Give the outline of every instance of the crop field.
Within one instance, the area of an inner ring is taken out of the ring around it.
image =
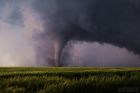
[[[0,70],[0,93],[140,93],[140,68],[89,68],[71,67],[67,68],[63,67],[36,67],[1,67]]]

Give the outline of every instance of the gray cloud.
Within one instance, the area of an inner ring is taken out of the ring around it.
[[[140,27],[140,15],[139,0],[122,0],[106,0],[108,1],[100,0],[66,0],[68,1],[62,0],[46,0],[42,0],[41,2],[39,1],[35,1],[34,5],[37,12],[41,14],[46,25],[45,24],[46,28],[47,26],[45,34],[49,36],[53,36],[54,37],[52,38],[57,40],[60,52],[63,51],[63,47],[65,47],[69,41],[84,41],[91,42],[108,43],[116,46],[123,47],[127,48],[129,51],[133,51],[135,53],[140,53],[139,47],[140,47],[139,39],[140,35],[139,33]],[[57,60],[58,61],[60,61],[60,56]],[[60,62],[56,65],[61,65],[61,63]],[[59,56],[61,53],[58,53]]]
[[[139,55],[140,51],[140,41],[139,43],[140,35],[140,13],[139,0],[103,0],[47,0],[31,0],[27,2],[23,0],[19,1],[17,0],[13,0],[14,2],[9,1],[11,0],[3,1],[5,0],[0,0],[0,2],[14,4],[13,9],[11,13],[6,15],[10,15],[11,16],[6,19],[7,22],[7,20],[13,23],[21,23],[21,25],[25,27],[26,31],[28,31],[28,35],[31,34],[32,41],[37,53],[38,62],[41,61],[41,65],[44,65],[61,66],[65,65],[63,59],[65,52],[70,50],[73,47],[69,47],[69,43],[75,44],[73,42],[77,41],[86,42],[96,42],[109,44],[120,47],[121,48],[125,48]],[[3,10],[3,6],[1,6],[2,11]],[[18,21],[14,21],[17,20],[18,18]],[[46,63],[44,62],[47,61]]]
[[[95,66],[106,67],[104,66],[113,67],[111,66],[118,67],[116,66],[123,67],[139,67],[140,63],[140,59],[139,59],[138,55],[136,55],[132,53],[130,53],[127,49],[123,48],[118,48],[120,47],[113,46],[109,44],[104,44],[102,45],[96,42],[94,43],[86,43],[88,42],[78,43],[78,42],[74,44],[72,48],[71,48],[69,52],[70,52],[69,55],[71,55],[69,59],[68,57],[68,60],[65,60],[65,64],[63,65],[70,66]]]

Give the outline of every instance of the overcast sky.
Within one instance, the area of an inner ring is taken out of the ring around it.
[[[59,60],[61,58],[66,57],[64,52],[69,52],[69,56],[66,62],[61,60],[63,66],[133,66],[140,66],[140,59],[138,55],[140,52],[140,17],[140,13],[139,0],[113,0],[115,1],[109,0],[106,1],[102,0],[31,0],[27,1],[21,0],[0,0],[0,62],[0,66],[59,66]],[[68,46],[70,42],[72,46]],[[54,62],[57,60],[58,62]]]

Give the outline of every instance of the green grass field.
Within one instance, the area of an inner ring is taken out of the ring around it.
[[[140,68],[79,68],[67,68],[61,67],[59,68],[42,67],[4,67],[6,68],[2,67],[0,69],[0,93],[140,93]]]

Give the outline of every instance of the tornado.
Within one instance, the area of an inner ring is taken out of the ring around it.
[[[41,14],[45,24],[46,28],[46,35],[47,37],[47,33],[51,33],[52,35],[48,34],[49,37],[53,36],[55,37],[54,44],[55,53],[54,57],[55,61],[55,66],[59,66],[63,65],[63,61],[61,60],[63,53],[64,48],[66,47],[68,42],[73,41],[92,42],[96,42],[109,44],[117,46],[121,48],[125,48],[137,54],[140,54],[140,41],[139,43],[140,35],[140,9],[139,4],[140,6],[140,0],[112,0],[105,0],[107,1],[101,0],[66,0],[68,1],[62,0],[43,0],[41,1],[34,1],[33,5],[36,11],[40,14]]]
[[[13,8],[12,12],[6,15],[13,16],[5,18],[13,23],[20,23],[20,25],[24,27],[30,40],[32,43],[33,49],[35,49],[38,61],[38,64],[44,65],[59,66],[64,66],[65,62],[63,60],[65,49],[69,50],[68,43],[72,43],[76,41],[85,42],[97,42],[101,44],[110,44],[121,48],[125,48],[135,53],[136,54],[140,54],[140,6],[140,0],[84,0],[30,0],[27,2],[23,0],[19,1],[20,0],[13,0],[14,2],[10,0],[0,0],[1,4],[1,8],[3,9],[5,3],[8,3],[16,5],[16,8]]]

